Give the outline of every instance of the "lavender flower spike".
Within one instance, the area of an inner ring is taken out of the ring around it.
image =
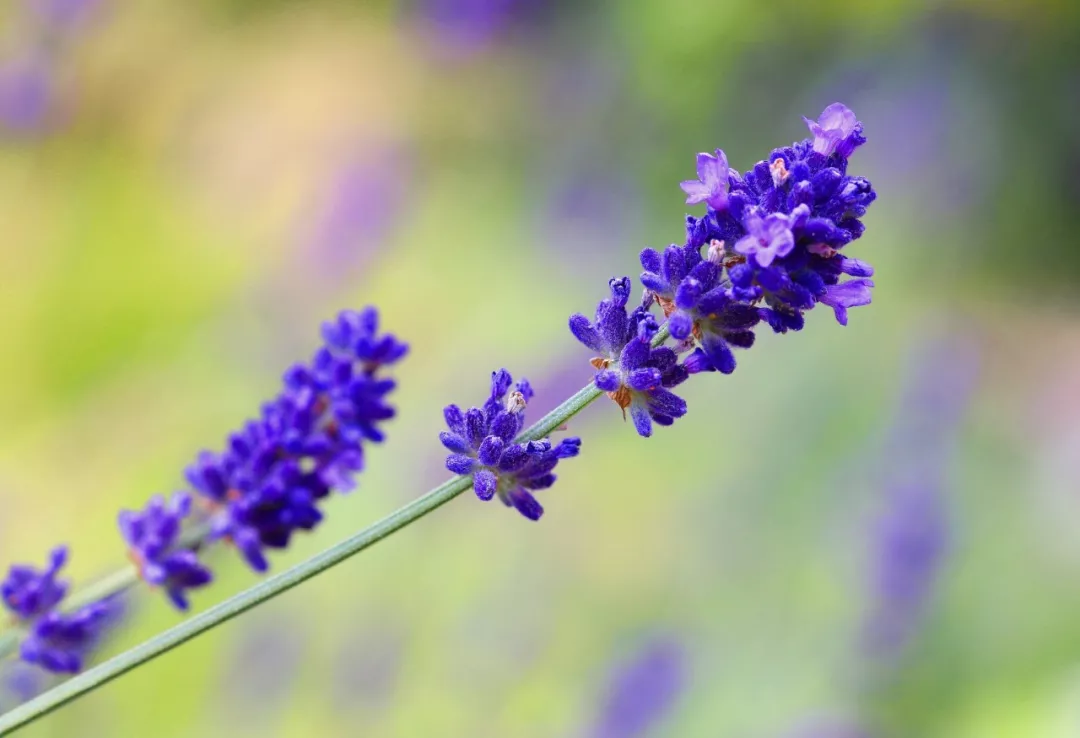
[[[805,121],[813,136],[813,151],[828,157],[835,152],[844,158],[849,157],[856,147],[866,141],[862,134],[862,128],[853,111],[841,103],[833,103],[824,109],[816,122],[804,117]]]
[[[704,202],[709,207],[715,210],[723,210],[727,207],[729,182],[729,170],[726,156],[722,150],[717,149],[714,156],[705,152],[697,155],[697,168],[698,180],[690,180],[681,182],[680,187],[687,195],[686,204],[698,204]]]
[[[473,407],[464,413],[457,405],[449,405],[443,411],[449,430],[440,434],[440,441],[451,453],[446,460],[447,470],[462,475],[472,474],[474,491],[479,499],[487,501],[496,496],[507,506],[512,506],[528,519],[538,521],[544,510],[531,492],[551,487],[557,479],[553,471],[560,460],[577,456],[580,449],[580,438],[567,438],[554,445],[547,439],[515,444],[514,439],[523,429],[525,407],[534,394],[526,379],[519,382],[512,393],[513,379],[506,369],[492,373],[491,393],[482,408]]]
[[[671,640],[657,640],[647,644],[627,663],[618,665],[612,675],[597,723],[589,735],[593,738],[643,738],[669,714],[686,685],[685,653],[679,643]]]
[[[152,498],[142,512],[121,511],[118,518],[119,529],[129,546],[129,553],[143,580],[149,584],[164,587],[169,598],[178,609],[187,610],[189,606],[185,591],[209,584],[212,580],[211,571],[200,562],[195,551],[178,548],[183,521],[191,511],[191,496],[184,492],[174,493],[168,504],[160,495]]]
[[[382,423],[394,417],[395,411],[385,400],[396,384],[382,372],[406,355],[408,347],[391,334],[378,334],[378,312],[372,306],[362,311],[345,311],[322,327],[324,344],[309,363],[295,365],[285,373],[282,391],[262,408],[260,416],[229,437],[226,449],[220,453],[203,452],[187,470],[186,477],[209,511],[213,537],[231,541],[254,570],[264,572],[269,565],[264,548],[286,548],[295,532],[314,529],[323,519],[317,504],[334,490],[349,491],[364,463],[363,445],[383,441]]]

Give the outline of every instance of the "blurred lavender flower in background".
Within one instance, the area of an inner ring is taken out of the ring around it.
[[[99,7],[103,4],[103,0],[28,0],[29,7],[38,17],[47,29],[56,32],[65,32],[76,31],[89,22],[98,11]]]
[[[263,723],[272,722],[278,713],[274,708],[282,706],[297,681],[302,657],[308,651],[310,631],[303,627],[303,623],[278,615],[271,617],[260,615],[242,629],[223,670],[217,693],[219,702],[225,710],[235,717],[238,724],[250,725],[261,717]]]
[[[336,648],[330,678],[332,699],[336,709],[344,711],[362,709],[367,713],[389,705],[394,694],[406,647],[406,635],[395,625],[386,625],[378,627],[369,627],[351,635]]]
[[[462,52],[474,52],[484,49],[493,43],[534,6],[543,6],[535,0],[415,0],[414,12],[420,22],[429,27],[444,50]]]
[[[617,663],[610,677],[597,720],[588,734],[591,738],[637,738],[645,735],[669,716],[677,700],[686,688],[688,679],[686,655],[681,644],[665,636],[647,642],[627,660]]]
[[[315,263],[326,278],[344,279],[378,248],[391,231],[404,207],[407,194],[415,186],[411,155],[400,147],[386,146],[372,154],[351,158],[336,173],[322,197],[321,212],[314,225],[312,234],[305,239],[307,246],[298,257],[305,263]]]
[[[872,603],[864,627],[865,644],[873,655],[884,658],[898,653],[905,646],[920,623],[946,555],[949,531],[945,496],[946,478],[956,435],[975,384],[977,363],[973,346],[960,344],[955,335],[929,342],[914,352],[907,388],[902,392],[894,426],[887,437],[882,462],[884,474],[880,515],[872,529],[871,572]]]
[[[46,126],[53,103],[55,88],[52,69],[45,58],[33,54],[10,59],[0,63],[0,125],[12,133],[27,134],[42,131]]]

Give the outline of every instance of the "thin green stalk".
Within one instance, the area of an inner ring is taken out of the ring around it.
[[[199,635],[302,583],[371,546],[440,507],[471,487],[472,478],[459,476],[446,482],[376,523],[347,539],[283,572],[276,574],[134,647],[62,683],[0,717],[0,735],[6,735]],[[602,394],[591,382],[520,435],[519,440],[536,440],[550,434]],[[96,597],[106,596],[127,586],[129,574],[120,572],[94,588]]]

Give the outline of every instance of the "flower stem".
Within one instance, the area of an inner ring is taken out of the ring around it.
[[[472,487],[472,477],[458,476],[433,489],[380,521],[322,552],[282,572],[276,574],[134,647],[66,681],[12,710],[0,716],[0,735],[6,735],[84,694],[161,655],[195,637],[300,584],[345,560],[423,517]],[[522,433],[518,440],[537,440],[550,434],[602,394],[591,382]],[[125,589],[135,581],[133,570],[125,570],[105,579],[79,595],[79,600],[93,601]]]

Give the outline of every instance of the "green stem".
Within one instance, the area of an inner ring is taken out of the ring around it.
[[[274,575],[191,618],[41,694],[0,717],[0,735],[5,735],[21,727],[201,634],[300,584],[371,546],[440,507],[471,487],[471,477],[459,476],[446,482],[376,523],[345,540],[289,569]],[[591,383],[519,435],[519,441],[540,439],[561,426],[603,393]],[[133,582],[134,572],[122,571],[92,587],[93,594],[99,598],[121,590]]]

